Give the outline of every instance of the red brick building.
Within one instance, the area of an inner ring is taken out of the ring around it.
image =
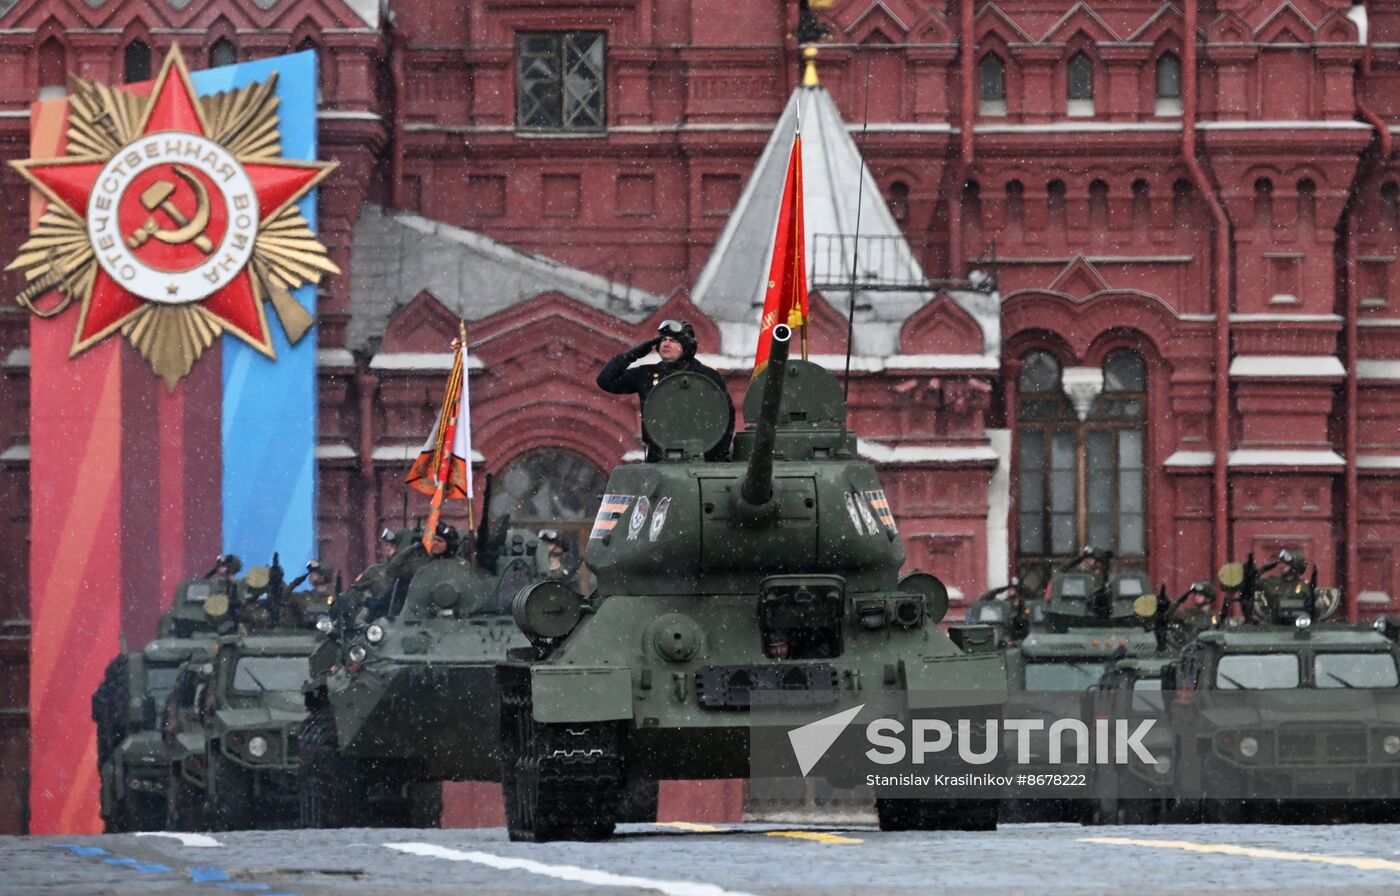
[[[1176,589],[1230,557],[1300,547],[1363,616],[1393,604],[1400,537],[1400,297],[1390,298],[1400,237],[1400,186],[1391,131],[1400,121],[1400,1],[1028,2],[833,0],[815,11],[825,30],[818,75],[840,119],[810,124],[836,175],[807,174],[828,190],[825,232],[809,230],[816,313],[811,350],[839,367],[845,348],[845,246],[863,253],[849,403],[864,454],[878,465],[915,564],[936,571],[966,596],[1092,543],[1109,547]],[[598,365],[672,316],[691,320],[739,393],[752,340],[742,294],[712,284],[749,263],[764,201],[757,187],[784,141],[784,110],[803,101],[793,4],[710,0],[587,0],[571,3],[327,0],[184,3],[161,0],[7,0],[0,12],[0,156],[26,156],[29,102],[61,90],[66,72],[110,82],[142,80],[176,40],[196,67],[314,47],[321,52],[320,153],[341,163],[320,194],[321,233],[345,274],[322,287],[319,504],[323,557],[351,572],[367,563],[380,525],[400,519],[404,461],[430,424],[457,315],[467,317],[474,347],[471,388],[480,473],[495,473],[495,508],[524,523],[582,527],[609,468],[637,447],[635,408],[592,387]],[[20,830],[27,749],[27,315],[0,309],[0,535],[13,549],[0,558],[0,831]],[[28,193],[6,168],[0,256],[11,258],[25,232]],[[882,213],[855,237],[850,193]],[[894,275],[873,260],[904,245],[913,261]],[[856,146],[871,175],[846,167]]]

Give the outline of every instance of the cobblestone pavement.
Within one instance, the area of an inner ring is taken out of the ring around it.
[[[298,894],[481,894],[527,896],[564,893],[705,896],[803,894],[1038,894],[1221,894],[1393,894],[1400,891],[1400,828],[1385,825],[1303,826],[1174,826],[1087,828],[1068,824],[1005,825],[993,833],[883,833],[867,827],[663,824],[623,826],[617,839],[603,844],[563,843],[541,845],[509,843],[503,830],[371,830],[238,832],[209,835],[207,844],[184,843],[173,835],[137,835],[0,837],[0,894],[10,896],[68,896],[72,894]]]

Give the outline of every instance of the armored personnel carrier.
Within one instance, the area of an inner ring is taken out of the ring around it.
[[[1218,821],[1323,819],[1392,820],[1400,817],[1400,650],[1387,619],[1379,620],[1376,628],[1324,623],[1340,606],[1339,594],[1303,577],[1305,562],[1291,552],[1259,570],[1252,562],[1224,566],[1219,579],[1242,612],[1195,636],[1162,674],[1167,710],[1176,739],[1173,761],[1181,818]],[[1273,576],[1263,575],[1275,566],[1283,568]]]
[[[301,693],[315,641],[313,629],[298,627],[299,618],[282,592],[281,571],[275,560],[271,567],[253,567],[239,584],[210,656],[190,658],[180,669],[164,709],[160,730],[170,762],[166,793],[166,827],[172,830],[233,829],[294,825],[297,817],[297,776],[300,764],[297,731],[305,712]]]
[[[428,827],[440,824],[443,780],[499,780],[499,711],[494,667],[510,648],[528,645],[509,615],[510,601],[523,586],[547,576],[547,560],[534,534],[498,524],[494,539],[486,527],[478,534],[475,566],[451,531],[442,554],[430,557],[418,532],[394,538],[399,543],[385,567],[394,570],[387,578],[367,577],[389,594],[369,596],[382,611],[323,625],[325,635],[312,661],[312,676],[305,689],[307,716],[301,727],[302,767],[300,814],[303,827],[333,827],[380,825]]]
[[[92,699],[92,716],[96,724],[102,819],[108,832],[160,830],[166,821],[166,791],[170,758],[159,729],[160,709],[173,688],[180,666],[192,658],[206,657],[212,648],[216,625],[224,610],[206,613],[208,602],[225,600],[216,583],[206,579],[194,579],[179,584],[171,607],[160,617],[156,637],[141,649],[120,654],[110,662]]]
[[[781,689],[815,703],[842,690],[902,690],[909,706],[944,687],[983,692],[994,713],[1005,700],[1005,667],[984,626],[986,652],[967,653],[936,625],[947,608],[947,590],[928,573],[899,577],[904,549],[875,470],[857,458],[841,385],[819,365],[787,358],[787,327],[776,326],[769,365],[750,387],[743,411],[750,426],[736,437],[733,462],[705,462],[728,428],[728,404],[716,385],[696,374],[673,374],[656,385],[643,408],[643,425],[662,453],[661,462],[618,466],[611,475],[584,557],[599,586],[589,601],[552,582],[535,583],[514,599],[514,617],[532,646],[514,651],[500,667],[504,795],[509,834],[515,840],[597,839],[612,835],[625,790],[638,780],[744,778],[750,776],[750,716],[755,692]],[[876,805],[883,828],[994,827],[996,802],[953,804],[945,801],[882,799]]]

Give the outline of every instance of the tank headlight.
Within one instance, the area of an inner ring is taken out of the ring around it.
[[[323,615],[316,620],[315,627],[317,631],[323,634],[329,634],[333,629],[333,623],[329,617]]]
[[[383,640],[384,634],[383,628],[378,624],[371,624],[366,630],[365,635],[367,640],[372,644],[378,644]]]
[[[366,650],[364,646],[358,644],[351,647],[348,651],[348,657],[351,662],[356,663],[362,662],[366,656]]]
[[[1312,621],[1308,616],[1300,616],[1295,621],[1295,628],[1300,631],[1308,630],[1311,627]]]
[[[268,742],[266,738],[262,736],[254,736],[248,741],[247,748],[248,754],[255,758],[261,758],[266,755],[268,748]]]
[[[1241,755],[1246,758],[1253,758],[1258,754],[1259,746],[1257,739],[1251,736],[1246,736],[1240,739],[1238,748]]]
[[[1400,735],[1395,735],[1391,734],[1384,737],[1382,741],[1382,747],[1385,753],[1392,756],[1400,754]]]

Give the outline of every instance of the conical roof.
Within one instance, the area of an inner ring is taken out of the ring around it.
[[[923,272],[829,93],[821,86],[800,86],[793,92],[697,281],[691,299],[722,327],[725,352],[742,353],[752,348],[766,284],[775,226],[794,135],[800,124],[802,136],[806,257],[809,290],[816,272],[824,282],[826,298],[842,308],[850,299],[848,287],[833,288],[833,279],[849,283],[854,263],[856,283],[909,284],[908,290],[856,290],[857,315],[856,353],[883,355],[897,351],[898,325],[934,296],[925,286]],[[988,310],[981,307],[973,313],[988,333]]]

